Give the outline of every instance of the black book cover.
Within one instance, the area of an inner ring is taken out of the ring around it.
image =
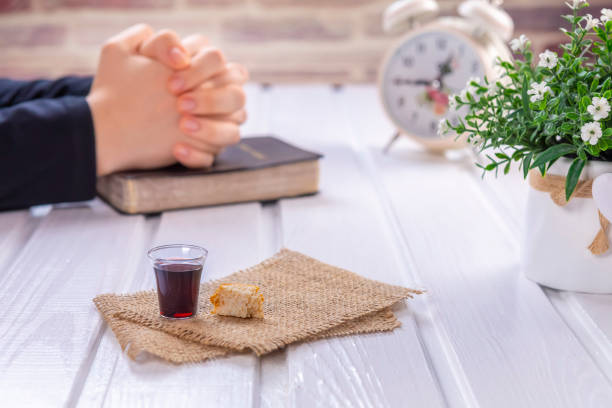
[[[238,144],[228,147],[218,155],[213,166],[207,169],[189,169],[180,165],[176,165],[156,170],[146,170],[128,171],[117,174],[125,178],[134,178],[156,176],[182,176],[212,174],[257,169],[320,159],[322,155],[295,147],[273,136],[254,136],[243,138]]]

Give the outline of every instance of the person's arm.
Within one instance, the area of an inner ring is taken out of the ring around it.
[[[92,82],[92,77],[84,77],[68,76],[54,80],[33,80],[29,81],[19,80],[15,80],[0,78],[0,108],[12,106],[24,102],[42,98],[56,98],[66,96],[86,96],[89,92]]]
[[[243,83],[246,79],[246,71],[238,66],[226,64],[223,54],[215,48],[198,46],[197,41],[192,44],[193,63],[176,34],[167,30],[156,35],[147,25],[136,25],[113,37],[103,46],[95,79],[86,97],[61,96],[55,91],[53,97],[20,102],[10,107],[0,108],[0,210],[26,207],[31,205],[86,200],[95,197],[96,177],[126,169],[149,169],[180,162],[189,167],[210,166],[217,151],[239,140],[239,124],[245,121]],[[190,114],[179,112],[178,95],[192,100]],[[170,82],[179,78],[184,90],[175,95],[166,88]],[[181,70],[180,78],[170,77],[175,70]]]
[[[41,99],[21,103],[16,106],[0,109],[0,210],[22,208],[39,204],[87,200],[95,197],[96,169],[96,160],[94,130],[89,107],[84,97],[66,96],[52,99]]]

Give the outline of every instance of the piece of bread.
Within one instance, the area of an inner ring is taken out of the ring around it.
[[[244,318],[255,317],[263,318],[263,305],[264,299],[263,295],[258,293],[259,287],[254,285],[235,283],[229,284],[221,284],[210,298],[210,300],[214,307],[211,313],[226,316],[232,316]]]

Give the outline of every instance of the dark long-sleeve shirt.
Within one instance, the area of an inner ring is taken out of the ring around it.
[[[0,210],[26,207],[39,204],[86,200],[95,197],[96,168],[94,127],[89,107],[85,99],[91,85],[92,78],[65,77],[57,80],[19,81],[0,79]]]

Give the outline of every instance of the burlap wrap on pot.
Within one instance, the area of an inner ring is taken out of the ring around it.
[[[222,279],[201,285],[198,316],[189,320],[167,320],[159,317],[156,291],[149,291],[126,295],[100,295],[93,300],[115,334],[124,349],[129,346],[128,355],[133,358],[142,350],[176,363],[201,361],[233,352],[253,351],[258,355],[266,354],[293,342],[358,333],[393,330],[401,324],[388,308],[400,300],[422,292],[416,290],[390,285],[367,279],[345,270],[331,266],[299,253],[284,249],[271,258],[255,266]],[[231,283],[236,282],[257,284],[265,298],[263,319],[248,319],[211,315],[212,306],[208,299],[220,283]]]
[[[552,201],[557,205],[561,206],[565,206],[568,202],[565,195],[565,189],[566,177],[548,174],[543,177],[538,170],[531,170],[529,173],[529,182],[532,187],[539,191],[549,193]],[[593,255],[601,255],[608,251],[609,245],[607,234],[607,230],[610,223],[598,210],[598,217],[600,228],[588,248]],[[593,198],[592,191],[593,179],[583,180],[578,182],[570,198]]]

